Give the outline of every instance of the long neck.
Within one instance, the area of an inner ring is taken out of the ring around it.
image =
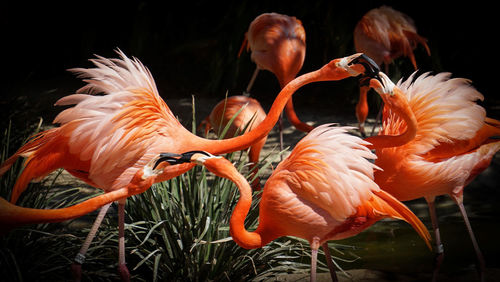
[[[125,188],[97,196],[79,204],[74,205],[70,207],[58,209],[37,209],[21,207],[10,203],[4,199],[0,197],[0,231],[5,231],[21,225],[50,222],[59,222],[79,217],[89,213],[111,202],[127,197],[129,194],[128,189]]]
[[[248,249],[253,249],[261,247],[265,244],[260,233],[247,231],[244,225],[245,220],[251,206],[252,198],[252,190],[249,184],[246,180],[236,169],[230,162],[222,158],[217,159],[210,159],[205,162],[205,166],[212,172],[218,176],[226,178],[234,182],[238,188],[240,193],[240,197],[235,207],[230,220],[230,232],[233,239],[239,246]]]
[[[273,103],[265,119],[254,129],[242,135],[233,138],[220,140],[209,140],[198,137],[193,137],[193,139],[189,140],[194,146],[202,149],[214,154],[222,154],[241,150],[247,148],[256,141],[259,140],[268,135],[278,120],[288,100],[300,87],[313,82],[321,80],[321,70],[317,70],[298,77],[290,82],[282,89]]]
[[[392,106],[386,104],[385,107],[388,107],[403,119],[406,124],[406,130],[402,133],[398,135],[380,135],[369,137],[363,140],[373,144],[367,147],[371,149],[379,149],[384,148],[401,146],[411,141],[415,138],[417,131],[417,120],[406,99],[400,99],[401,103],[391,104]]]

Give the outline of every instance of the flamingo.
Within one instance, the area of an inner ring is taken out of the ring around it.
[[[491,137],[500,136],[500,121],[486,117],[486,110],[475,102],[483,99],[483,95],[474,88],[466,78],[451,78],[451,73],[439,73],[435,75],[425,73],[417,77],[415,73],[405,81],[401,80],[394,86],[384,74],[380,73],[380,77],[385,77],[384,88],[375,88],[377,92],[391,93],[405,96],[416,118],[416,124],[410,125],[416,129],[414,136],[407,143],[397,147],[385,147],[369,146],[376,150],[377,157],[375,164],[383,169],[375,171],[375,182],[383,189],[403,202],[424,197],[428,205],[435,237],[436,257],[432,279],[436,280],[444,255],[444,250],[441,240],[435,206],[435,197],[448,194],[458,206],[477,256],[479,275],[484,280],[485,263],[463,204],[463,190],[474,178],[488,167],[493,157],[500,149],[500,141]],[[387,104],[384,110],[382,134],[396,134],[406,130],[407,122],[403,121]],[[366,141],[371,143],[371,136]]]
[[[259,224],[256,230],[248,232],[243,224],[250,208],[252,199],[252,191],[247,181],[227,159],[200,151],[188,152],[175,159],[174,154],[165,154],[158,161],[167,160],[172,164],[190,162],[202,165],[217,176],[227,178],[235,183],[240,192],[240,197],[230,219],[230,233],[234,241],[240,246],[247,249],[259,248],[282,236],[293,236],[303,238],[310,243],[312,254],[310,280],[315,281],[318,248],[322,246],[326,254],[332,280],[337,281],[327,242],[355,236],[379,220],[387,217],[406,221],[412,226],[430,248],[430,235],[425,226],[407,207],[377,185],[373,180],[373,174],[377,167],[369,161],[377,157],[366,148],[367,143],[360,138],[346,133],[349,127],[333,127],[329,123],[315,128],[297,144],[289,156],[280,163],[266,182],[259,206]]]
[[[268,70],[274,74],[277,78],[281,88],[294,79],[302,67],[305,58],[306,46],[306,39],[305,30],[300,20],[295,17],[274,13],[263,13],[255,18],[250,25],[239,53],[239,56],[246,45],[247,50],[251,50],[251,58],[256,64],[256,69],[245,91],[249,93],[251,88],[260,69]],[[311,131],[313,127],[302,121],[298,118],[294,109],[292,98],[287,101],[285,112],[289,121],[299,130],[305,132]],[[279,121],[280,149],[283,150],[282,118]]]
[[[364,53],[371,58],[380,66],[385,64],[385,73],[388,73],[388,65],[395,59],[401,57],[409,57],[416,71],[417,65],[413,51],[420,43],[424,48],[429,56],[431,51],[426,43],[427,39],[419,35],[413,20],[407,15],[390,7],[384,5],[369,11],[362,17],[355,27],[354,32],[354,43],[356,51]],[[367,100],[367,93],[370,87],[361,85],[360,93],[358,102],[356,106],[356,115],[360,132],[362,136],[366,136],[364,126],[369,110]],[[379,120],[379,114],[376,119]]]
[[[202,122],[200,126],[205,126],[205,135],[212,127],[218,135],[222,133],[225,127],[229,124],[227,131],[224,136],[224,138],[229,138],[241,133],[252,130],[254,128],[265,119],[266,114],[260,103],[255,99],[242,95],[238,95],[234,96],[231,96],[221,101],[214,107],[209,115]],[[257,165],[259,161],[260,153],[267,140],[267,136],[252,145],[248,151],[250,166],[250,171],[253,171],[252,175],[255,176],[257,173]],[[252,183],[253,190],[260,190],[260,181],[259,177],[256,177]]]
[[[371,62],[361,53],[333,60],[318,70],[302,75],[289,83],[280,91],[267,116],[255,129],[235,138],[220,140],[210,140],[196,136],[183,127],[160,96],[151,73],[139,60],[128,58],[122,51],[116,50],[121,58],[111,59],[98,56],[90,61],[97,67],[88,69],[82,68],[73,69],[87,84],[73,94],[57,100],[56,105],[75,105],[58,114],[53,122],[61,126],[41,132],[35,136],[12,156],[0,165],[0,176],[4,174],[19,157],[25,158],[23,170],[12,190],[10,202],[14,204],[32,179],[40,179],[58,168],[63,168],[76,177],[108,193],[122,189],[128,185],[135,174],[160,152],[182,152],[195,149],[203,150],[216,154],[221,154],[242,150],[264,138],[274,126],[287,101],[296,90],[302,86],[317,81],[338,80],[361,74],[367,69],[371,71]],[[118,269],[123,280],[129,280],[130,275],[125,263],[124,246],[124,209],[126,198],[117,196],[119,224],[119,260]],[[77,278],[81,276],[81,267],[87,250],[109,207],[109,203],[102,207],[72,267],[74,274]],[[161,182],[177,176],[192,168],[194,164],[185,164],[166,169],[155,178],[155,182]],[[92,95],[100,93],[105,95]]]

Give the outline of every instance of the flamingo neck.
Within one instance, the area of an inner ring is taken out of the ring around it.
[[[292,98],[290,98],[287,103],[285,108],[285,112],[288,120],[295,128],[303,132],[309,133],[314,127],[311,126],[306,123],[301,121],[296,114],[294,107]]]
[[[416,135],[417,131],[417,121],[415,116],[413,112],[407,103],[401,106],[389,107],[393,111],[403,119],[406,124],[406,130],[402,134],[396,135],[381,135],[373,136],[363,139],[370,143],[367,147],[371,149],[378,149],[392,147],[396,147],[404,145],[408,143],[414,139]],[[388,108],[388,105],[384,106]]]
[[[240,197],[235,207],[230,220],[230,233],[234,241],[240,246],[247,249],[252,249],[259,248],[266,244],[262,239],[261,234],[256,231],[252,232],[247,231],[244,225],[245,220],[251,207],[252,197],[252,189],[247,181],[227,159],[221,158],[206,160],[204,164],[207,168],[209,170],[218,176],[228,179],[236,185],[240,193]]]
[[[237,244],[244,248],[249,249],[253,249],[262,247],[264,245],[260,234],[256,232],[251,232],[247,231],[244,225],[245,220],[251,206],[252,196],[251,192],[251,188],[247,181],[239,174],[238,179],[231,179],[237,186],[240,192],[240,197],[236,206],[232,214],[230,221],[230,232],[233,239]]]
[[[10,203],[2,198],[0,198],[0,223],[4,226],[10,227],[8,229],[27,224],[51,222],[59,222],[79,217],[89,213],[107,204],[117,200],[126,198],[129,194],[129,190],[126,188],[121,189],[97,196],[78,204],[69,207],[57,209],[37,209],[21,207]]]
[[[369,87],[365,86],[361,86],[360,89],[359,98],[358,102],[356,106],[356,116],[358,120],[359,123],[364,123],[366,120],[368,113],[369,110],[367,100],[367,93],[369,89]]]
[[[241,150],[247,148],[254,143],[268,135],[278,120],[289,98],[301,87],[307,84],[321,80],[321,70],[317,70],[298,77],[288,83],[280,92],[273,103],[265,119],[254,129],[242,135],[233,138],[220,140],[209,140],[201,138],[196,138],[192,141],[200,145],[196,146],[204,149],[213,154],[222,154]]]

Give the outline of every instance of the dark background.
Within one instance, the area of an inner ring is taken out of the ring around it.
[[[432,57],[428,57],[421,46],[414,51],[421,71],[450,71],[453,75],[471,79],[474,86],[486,96],[485,106],[492,117],[498,117],[497,110],[499,103],[494,85],[498,60],[492,40],[497,32],[498,24],[493,16],[495,10],[491,5],[475,1],[460,6],[455,2],[443,3],[439,1],[348,1],[305,1],[301,2],[267,1],[263,3],[252,1],[234,1],[223,4],[212,1],[174,1],[169,5],[146,1],[118,2],[67,1],[60,3],[29,3],[8,1],[2,8],[1,24],[2,34],[2,64],[4,71],[1,84],[2,128],[10,120],[19,125],[36,121],[41,115],[48,124],[60,109],[51,106],[57,99],[75,91],[83,83],[65,70],[75,67],[90,67],[88,60],[96,54],[107,57],[116,57],[115,49],[120,48],[125,54],[139,58],[152,72],[160,92],[166,101],[175,98],[204,97],[223,98],[226,94],[237,95],[244,90],[255,67],[247,52],[238,59],[237,54],[249,24],[258,15],[265,12],[275,12],[295,16],[301,20],[306,30],[307,51],[302,73],[317,69],[332,59],[355,53],[352,34],[356,22],[369,10],[385,4],[405,13],[415,20],[419,34],[427,38]],[[304,87],[294,98],[299,112],[310,106],[329,109],[340,114],[352,114],[357,99],[356,80],[336,83],[318,83]],[[262,102],[266,111],[279,90],[279,85],[273,74],[261,71],[251,94]],[[400,60],[398,64],[405,78],[414,71],[409,60]]]

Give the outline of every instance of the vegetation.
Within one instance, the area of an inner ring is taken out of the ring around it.
[[[229,236],[229,219],[239,196],[236,186],[228,180],[216,177],[203,167],[198,166],[177,178],[155,185],[145,192],[128,199],[126,209],[126,258],[134,280],[151,281],[204,281],[208,280],[225,281],[253,280],[260,281],[285,273],[309,273],[310,245],[301,239],[289,237],[281,238],[259,249],[246,250],[234,243]],[[16,229],[0,238],[0,274],[8,281],[30,281],[39,280],[62,281],[71,277],[70,266],[84,239],[95,216],[90,214],[81,225],[74,222],[40,224]],[[83,266],[84,279],[105,281],[118,279],[117,264],[118,236],[116,214],[110,211],[89,249],[86,262]],[[78,185],[66,186],[54,185],[62,170],[44,182],[31,184],[21,197],[17,205],[35,208],[59,208],[72,205],[100,193],[97,189],[90,193]],[[11,190],[22,169],[20,160],[0,179],[0,196],[9,199]],[[9,126],[2,140],[2,162],[13,153],[9,151],[14,146],[11,142],[16,139],[15,149],[23,142],[13,137]],[[246,221],[247,227],[252,231],[258,224],[258,205],[261,192],[256,192],[251,210]],[[242,173],[249,175],[245,151],[226,155]],[[259,165],[261,173],[279,158],[280,153],[274,153],[263,157]],[[327,271],[323,257],[320,261],[320,270]],[[193,109],[193,131],[197,130]],[[38,132],[41,122],[37,127],[33,131]],[[226,129],[219,135],[224,136]]]

